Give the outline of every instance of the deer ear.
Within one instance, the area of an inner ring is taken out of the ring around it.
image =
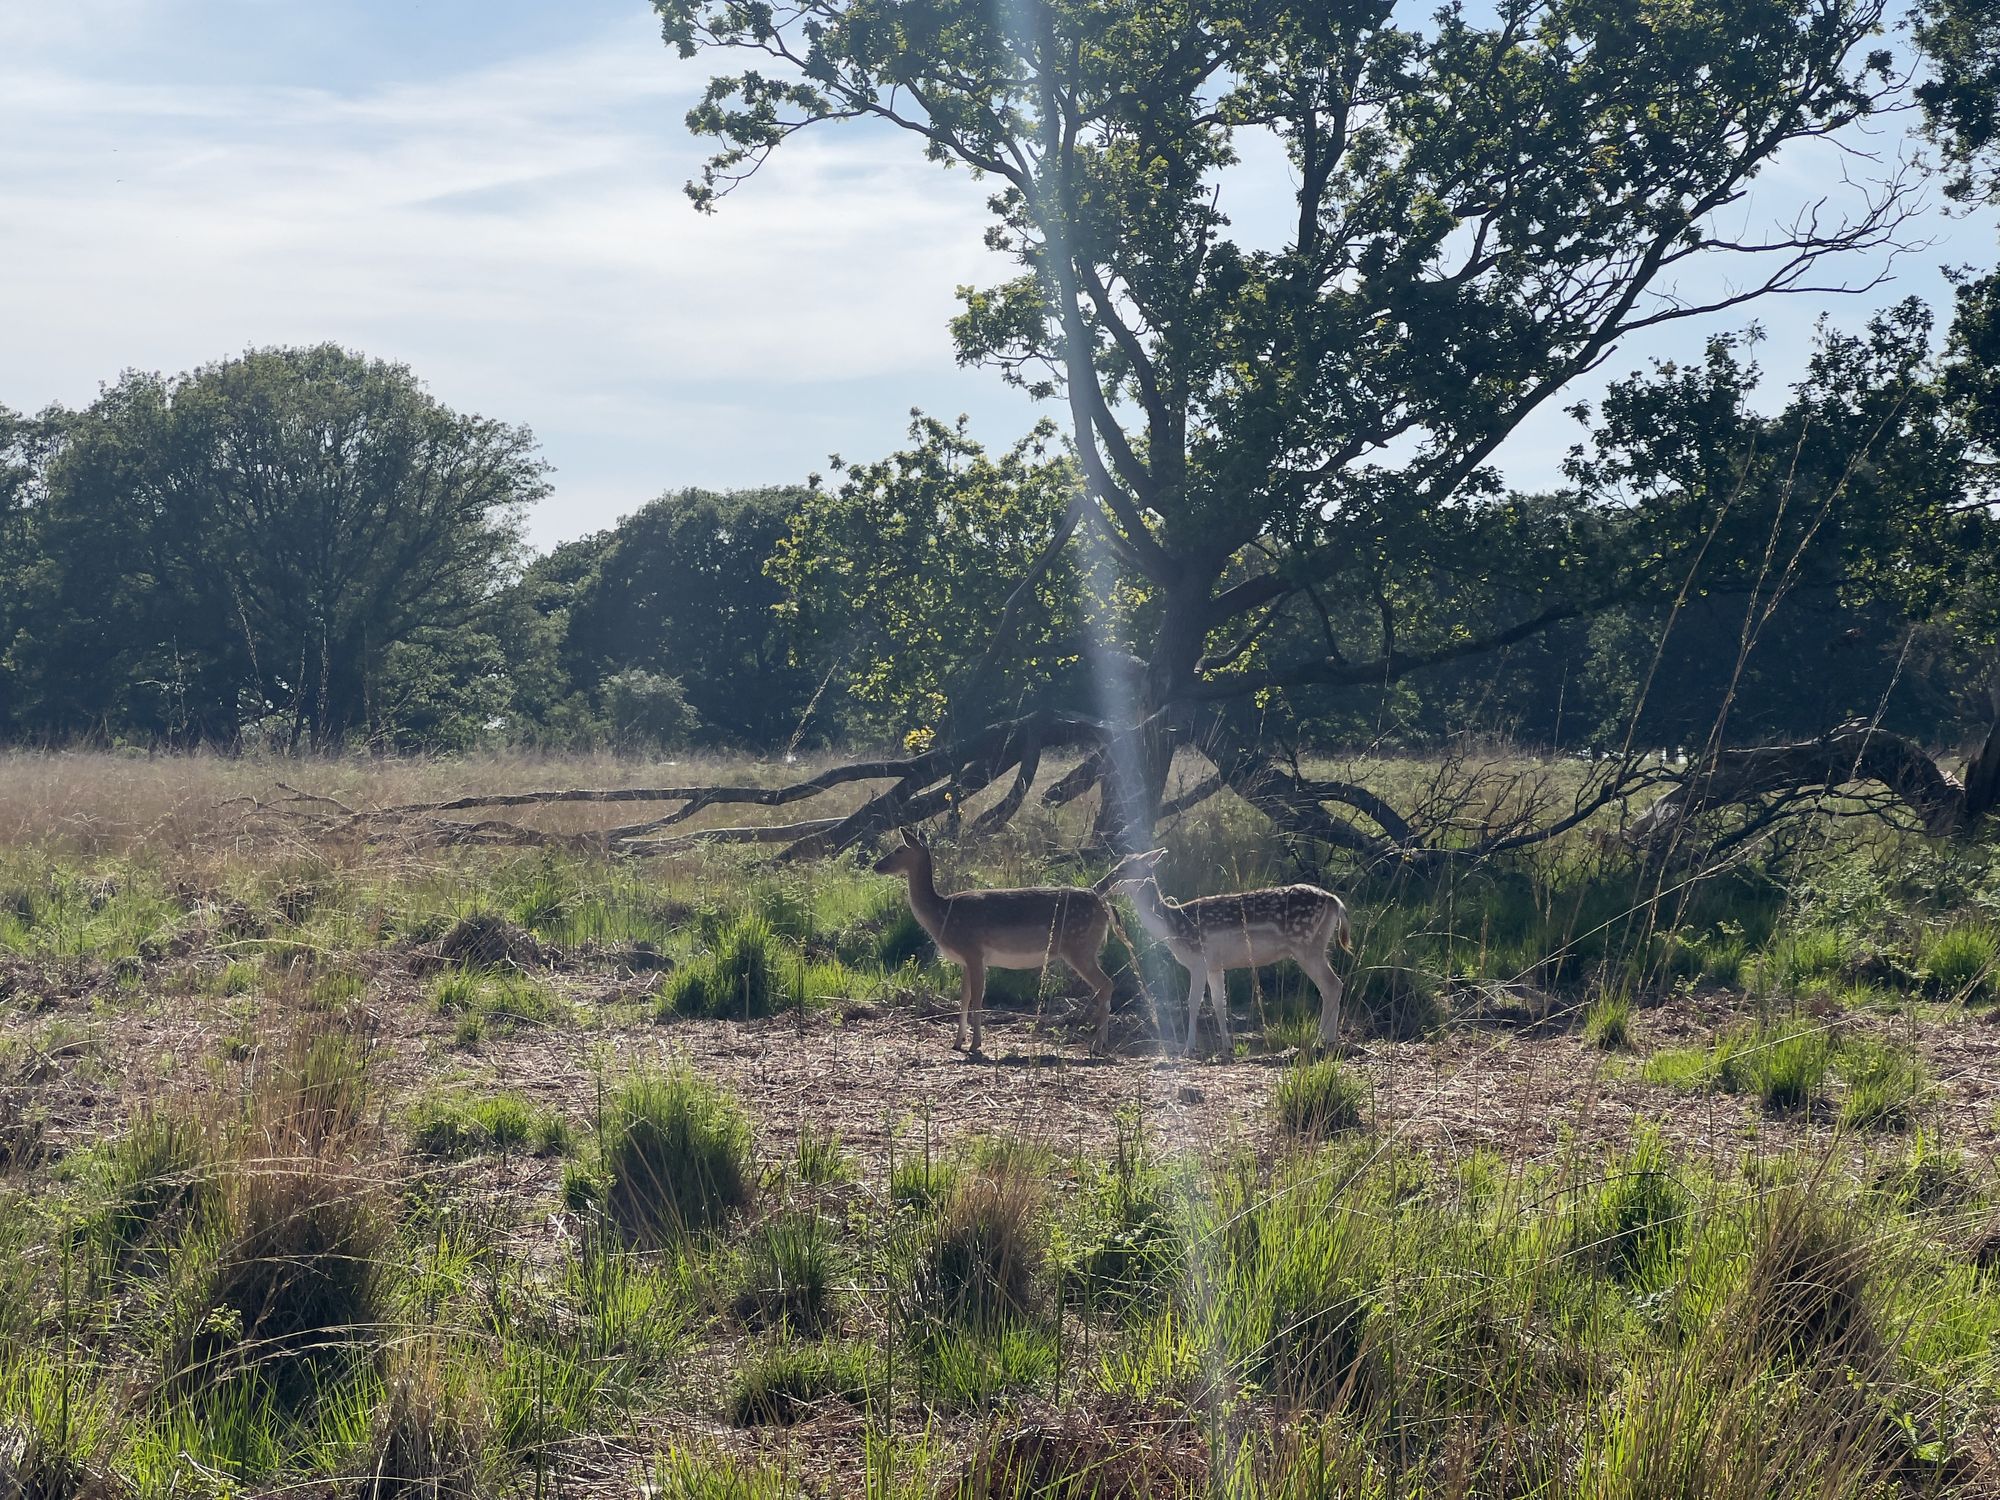
[[[920,847],[919,841],[913,829],[907,825],[903,825],[900,829],[903,844],[907,847]]]

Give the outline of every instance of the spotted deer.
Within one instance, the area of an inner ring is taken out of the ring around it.
[[[1223,1044],[1230,1041],[1225,971],[1291,958],[1314,984],[1321,1001],[1317,1041],[1328,1048],[1337,1042],[1343,984],[1327,958],[1330,941],[1351,952],[1351,930],[1346,907],[1339,897],[1315,886],[1302,884],[1174,902],[1160,892],[1155,869],[1165,850],[1127,856],[1095,885],[1099,891],[1124,890],[1132,896],[1142,927],[1161,940],[1188,975],[1188,1022],[1182,1052],[1193,1048],[1204,987],[1211,1000]]]
[[[1129,952],[1131,945],[1101,892],[1072,886],[978,890],[941,895],[935,887],[933,859],[927,847],[907,828],[900,844],[872,866],[876,873],[905,875],[911,911],[945,958],[962,968],[961,1008],[955,1047],[981,1056],[981,1022],[987,968],[1044,970],[1058,957],[1091,987],[1096,1019],[1094,1053],[1106,1048],[1113,983],[1098,960],[1107,932],[1115,932]]]

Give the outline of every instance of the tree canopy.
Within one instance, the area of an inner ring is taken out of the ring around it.
[[[1424,619],[1398,607],[1399,583],[1482,528],[1508,536],[1489,459],[1520,423],[1633,332],[1837,280],[1831,256],[1890,240],[1907,206],[1908,184],[1887,177],[1849,206],[1745,232],[1739,220],[1752,181],[1782,151],[1834,136],[1890,99],[1901,84],[1874,38],[1885,16],[1877,0],[1507,4],[1487,23],[1454,6],[1414,27],[1384,4],[1051,0],[992,6],[949,0],[811,0],[781,8],[713,0],[655,0],[667,39],[684,53],[748,53],[755,66],[714,80],[689,123],[721,144],[690,193],[711,208],[800,129],[863,116],[907,130],[932,159],[973,169],[995,183],[989,239],[1019,266],[1011,281],[963,292],[958,353],[1061,401],[1095,526],[1122,566],[1158,593],[1141,704],[1149,711],[1314,684],[1372,684],[1513,640],[1592,607],[1597,579],[1550,575],[1548,547],[1503,545],[1485,585],[1534,601],[1476,639],[1455,618]],[[1233,164],[1258,141],[1283,149],[1295,187],[1282,245],[1262,245],[1233,228],[1218,191]],[[1248,655],[1234,638],[1317,613],[1324,633],[1294,632],[1292,653]],[[1736,262],[1731,291],[1703,296],[1686,272],[1715,259]],[[1362,634],[1340,630],[1328,599],[1376,602]]]
[[[258,350],[173,378],[130,372],[87,409],[61,421],[36,500],[16,522],[32,533],[32,559],[5,651],[17,690],[16,716],[48,735],[111,729],[165,740],[233,742],[249,723],[277,718],[287,743],[333,743],[354,735],[422,738],[453,697],[465,712],[499,668],[478,616],[514,563],[521,510],[545,491],[544,467],[525,428],[452,412],[427,394],[408,369],[327,346]]]

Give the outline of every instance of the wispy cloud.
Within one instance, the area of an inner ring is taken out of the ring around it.
[[[1007,397],[954,371],[945,330],[955,284],[992,274],[979,238],[981,192],[963,176],[924,165],[904,143],[857,130],[797,143],[762,184],[710,218],[695,214],[680,190],[700,158],[679,120],[699,81],[640,26],[548,54],[424,80],[344,91],[269,85],[212,86],[100,78],[17,49],[0,71],[0,182],[10,209],[0,222],[0,324],[8,328],[0,401],[83,400],[123,366],[180,369],[252,344],[331,338],[412,363],[446,400],[534,425],[558,466],[558,501],[536,528],[546,538],[604,523],[666,484],[799,478],[835,445],[856,452],[894,441],[913,401],[955,410],[970,396],[998,415],[1000,437],[1025,420]],[[875,393],[877,411],[854,410],[859,391]]]
[[[544,542],[604,524],[666,485],[752,483],[802,477],[833,451],[879,454],[900,439],[909,406],[972,414],[984,435],[1004,441],[1027,425],[1030,409],[989,375],[955,368],[945,330],[956,284],[990,279],[999,269],[982,246],[983,186],[925,163],[907,140],[855,126],[797,139],[716,217],[695,215],[680,190],[702,156],[681,120],[704,75],[665,51],[643,5],[580,0],[560,14],[494,1],[469,59],[464,7],[436,7],[433,35],[409,33],[412,14],[367,0],[332,10],[250,0],[70,0],[0,10],[0,402],[84,401],[125,366],[178,370],[257,344],[331,339],[409,363],[450,403],[534,426],[557,469],[557,495],[534,524]],[[1280,154],[1252,152],[1230,193],[1230,211],[1253,239],[1284,235],[1290,170]],[[1990,258],[1991,222],[1937,226],[1954,239],[1911,261],[1903,282],[1835,310],[1846,321],[1910,289],[1941,298],[1938,263]],[[1508,443],[1500,458],[1518,483],[1548,483],[1576,430],[1553,406]],[[1761,354],[1778,377],[1801,363],[1822,298],[1758,308],[1774,332]],[[1780,162],[1742,211],[1769,217],[1821,190],[1826,162]],[[1687,325],[1627,349],[1596,381],[1654,355],[1692,350],[1710,329]],[[534,38],[508,34],[501,16],[535,18]],[[394,54],[391,37],[434,43],[418,57]]]

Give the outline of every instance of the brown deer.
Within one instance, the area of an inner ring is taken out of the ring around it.
[[[1351,929],[1345,904],[1334,894],[1304,883],[1250,892],[1215,895],[1177,903],[1163,896],[1157,883],[1156,868],[1164,849],[1127,856],[1096,884],[1097,891],[1128,890],[1144,928],[1162,941],[1189,977],[1187,1030],[1182,1052],[1193,1047],[1204,986],[1211,1000],[1224,1047],[1231,1042],[1225,971],[1290,958],[1306,973],[1320,995],[1319,1045],[1330,1048],[1337,1042],[1343,985],[1327,957],[1332,940],[1351,952]]]
[[[1098,960],[1108,931],[1114,931],[1130,953],[1131,946],[1106,899],[1096,890],[1071,887],[1039,887],[966,891],[944,896],[936,890],[932,855],[912,831],[902,830],[902,843],[872,866],[876,873],[905,875],[912,912],[943,956],[962,969],[961,1009],[955,1047],[981,1056],[981,1020],[987,968],[1044,970],[1058,957],[1090,986],[1097,1016],[1093,1053],[1106,1049],[1113,982]]]

